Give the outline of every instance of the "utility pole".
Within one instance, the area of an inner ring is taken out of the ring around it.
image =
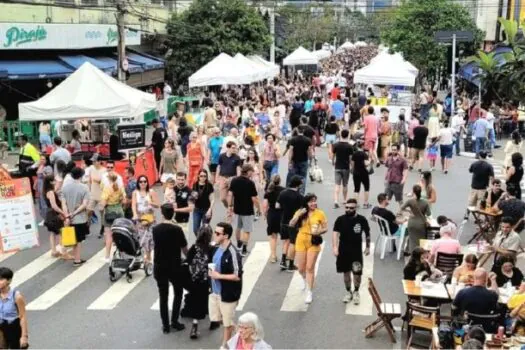
[[[451,115],[453,115],[455,110],[455,99],[456,89],[455,85],[456,71],[456,33],[453,33],[452,38],[452,65],[451,70],[452,74],[451,81]]]
[[[272,7],[268,9],[270,16],[270,32],[271,38],[270,57],[270,61],[271,63],[275,63],[275,9],[272,5]]]
[[[118,45],[117,49],[118,53],[118,65],[117,69],[118,75],[118,81],[125,83],[126,81],[126,73],[128,69],[128,62],[126,58],[125,33],[125,15],[126,11],[124,2],[123,0],[119,0],[116,5],[117,10],[116,17],[117,26],[118,32]]]

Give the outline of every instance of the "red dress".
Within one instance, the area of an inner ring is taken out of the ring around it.
[[[196,142],[197,143],[189,143],[187,146],[187,154],[189,166],[188,173],[188,188],[192,188],[194,183],[196,183],[198,179],[198,174],[200,170],[203,166],[203,156],[200,143]]]

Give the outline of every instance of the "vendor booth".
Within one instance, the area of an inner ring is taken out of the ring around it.
[[[337,50],[337,52],[341,52],[345,50],[355,49],[355,45],[349,41],[347,41],[341,45]]]
[[[268,68],[264,67],[249,59],[245,56],[239,53],[238,53],[232,58],[236,61],[237,61],[240,66],[242,66],[246,67],[254,72],[255,72],[257,81],[261,81],[265,79],[273,78],[272,74]]]
[[[317,56],[311,52],[302,47],[299,47],[293,52],[289,55],[283,60],[283,65],[288,66],[316,65],[317,67],[319,60]]]
[[[260,80],[260,69],[255,70],[247,64],[236,60],[226,53],[221,53],[211,61],[189,77],[189,87],[200,87],[204,86],[250,84]]]
[[[328,58],[332,55],[331,51],[323,49],[315,51],[312,53],[320,60]]]
[[[36,101],[19,104],[19,111],[20,119],[24,121],[58,120],[58,128],[64,141],[70,141],[73,130],[84,132],[83,123],[89,123],[89,130],[81,141],[82,150],[71,155],[80,163],[87,157],[96,152],[107,158],[110,154],[110,149],[127,152],[131,150],[140,153],[132,158],[138,163],[146,164],[142,172],[138,168],[135,173],[147,175],[151,183],[156,182],[157,178],[155,166],[151,152],[145,150],[145,127],[141,119],[145,113],[157,107],[155,95],[143,92],[120,82],[91,64],[86,62],[65,80],[44,96]],[[116,169],[124,169],[131,164],[129,160],[116,161]],[[109,122],[116,119],[120,121],[113,133],[109,132]],[[53,150],[49,148],[48,153]],[[144,161],[139,160],[144,157]]]
[[[389,54],[388,52],[388,48],[385,48],[376,56],[370,61],[370,65],[375,64],[383,64],[390,65],[395,64],[396,66],[400,66],[404,69],[417,76],[419,70],[411,63],[405,60],[404,60],[403,56],[399,53]]]
[[[376,62],[356,71],[354,75],[354,84],[377,85],[383,85],[401,87],[413,87],[415,84],[416,75],[408,71],[401,61],[391,60],[390,63],[380,62]],[[405,109],[405,115],[409,116],[411,113],[411,94],[400,94],[394,91],[388,97],[384,96],[380,96],[372,99],[372,106],[377,107],[376,113],[379,113],[379,110],[382,106],[390,110],[390,122],[397,122],[400,109]],[[404,95],[404,98],[399,97]]]
[[[279,75],[280,71],[280,69],[279,65],[277,65],[268,61],[257,55],[249,55],[251,56],[247,56],[250,60],[267,69],[268,69],[270,76],[270,78],[273,78]]]

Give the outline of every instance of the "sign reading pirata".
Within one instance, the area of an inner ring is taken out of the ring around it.
[[[0,50],[17,49],[75,49],[105,47],[116,47],[118,42],[118,30],[116,25],[108,24],[65,24],[43,23],[0,23]],[[128,25],[125,31],[125,39],[126,45],[140,45],[141,41],[140,29],[140,25]]]
[[[28,178],[21,178],[17,179],[7,179],[0,181],[0,253],[11,252],[34,247],[39,245],[38,234],[38,228],[36,222],[36,218],[31,190],[30,183]]]

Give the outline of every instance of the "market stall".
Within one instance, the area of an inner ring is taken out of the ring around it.
[[[384,61],[376,62],[356,71],[354,75],[354,84],[376,85],[402,87],[413,87],[415,84],[416,75],[409,71],[403,63],[391,58],[388,62]],[[382,106],[390,110],[390,122],[397,122],[401,108],[405,110],[405,115],[411,115],[411,94],[401,94],[392,89],[388,96],[379,96],[373,99],[372,104],[377,109],[377,114]]]
[[[311,52],[302,47],[299,47],[293,52],[289,55],[283,60],[283,65],[288,66],[316,65],[317,67],[319,60],[317,56]]]
[[[265,67],[263,67],[255,62],[249,59],[245,56],[239,53],[237,53],[233,58],[240,66],[244,66],[248,68],[252,71],[255,72],[257,81],[261,81],[268,78],[273,77],[270,71]]]
[[[392,54],[388,53],[388,48],[384,48],[378,55],[371,60],[370,64],[384,64],[389,65],[393,63],[402,67],[406,70],[413,74],[417,76],[419,70],[411,63],[405,60],[400,53],[396,53]]]
[[[189,87],[200,87],[204,86],[250,84],[260,80],[259,75],[261,71],[252,69],[249,65],[240,63],[229,55],[225,53],[221,53],[211,61],[189,77]]]
[[[251,55],[246,57],[261,66],[266,68],[269,72],[271,78],[278,76],[280,72],[280,68],[279,66],[264,59],[260,56],[256,55]]]
[[[145,125],[142,121],[143,115],[157,106],[155,95],[143,92],[118,81],[97,68],[87,61],[65,80],[44,96],[36,101],[19,104],[19,111],[20,119],[24,121],[58,120],[58,128],[63,139],[70,141],[73,130],[82,130],[82,124],[72,123],[83,120],[89,123],[89,133],[83,141],[81,151],[73,154],[73,158],[80,162],[87,156],[95,152],[108,157],[111,142],[115,142],[118,152],[138,152],[132,159],[139,161],[140,157],[149,158],[145,146]],[[108,120],[119,119],[115,132],[110,136]],[[146,174],[154,183],[157,178],[156,172],[149,169]],[[130,160],[119,160],[125,164],[129,166]],[[155,169],[154,163],[149,163],[154,165],[150,168]],[[124,167],[119,164],[116,168]]]

